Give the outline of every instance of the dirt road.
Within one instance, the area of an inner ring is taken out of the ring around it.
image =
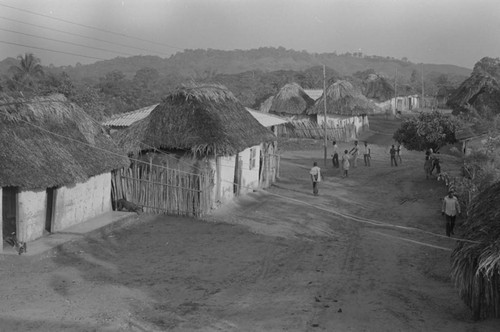
[[[353,169],[347,179],[341,178],[338,170],[323,166],[321,147],[314,142],[298,151],[289,150],[283,153],[280,182],[268,191],[252,193],[219,210],[206,221],[164,216],[143,216],[131,227],[70,243],[59,250],[40,257],[1,256],[0,331],[500,331],[500,320],[474,323],[449,279],[449,256],[455,240],[445,238],[440,212],[440,198],[445,195],[444,185],[434,180],[425,181],[421,154],[404,152],[402,166],[390,168],[388,146],[390,135],[372,135],[372,166]],[[314,160],[320,161],[325,177],[320,187],[320,196],[314,198],[308,172]],[[452,157],[444,157],[443,168],[454,161]]]

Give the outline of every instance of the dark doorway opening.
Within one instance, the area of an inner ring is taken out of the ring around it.
[[[2,187],[2,218],[3,222],[2,227],[3,237],[6,238],[11,237],[12,235],[17,233],[16,223],[17,219],[17,199],[18,187]]]
[[[46,191],[46,212],[45,227],[45,231],[49,232],[50,233],[52,232],[54,215],[55,203],[55,187],[51,187],[53,188],[47,188]]]

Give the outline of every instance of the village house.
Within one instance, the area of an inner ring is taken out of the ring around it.
[[[134,171],[122,170],[116,177],[117,198],[125,197],[145,207],[145,211],[183,214],[199,216],[240,194],[270,185],[275,180],[276,166],[276,137],[267,129],[261,125],[228,89],[219,84],[183,86],[169,96],[145,117],[116,134],[118,144],[134,155],[137,160],[143,159],[142,165],[133,165]]]
[[[369,128],[368,114],[373,114],[379,109],[375,104],[364,96],[359,89],[349,82],[344,80],[339,80],[328,87],[326,91],[326,117],[327,131],[332,139],[339,141],[347,141],[356,139],[361,133]],[[320,98],[316,100],[314,106],[305,111],[319,127],[324,128],[325,124],[325,94],[322,94]]]
[[[3,96],[0,108],[0,190],[2,198],[0,205],[0,215],[2,239],[14,233],[19,241],[28,242],[49,234],[86,221],[107,212],[112,211],[111,192],[111,171],[127,166],[129,162],[122,152],[117,149],[103,128],[75,104],[71,103],[62,94],[28,99],[14,99]]]

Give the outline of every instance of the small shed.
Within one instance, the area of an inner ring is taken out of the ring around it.
[[[0,98],[0,190],[2,198],[0,209],[1,232],[5,235],[15,233],[19,241],[29,242],[49,233],[59,231],[112,210],[111,197],[111,170],[128,166],[129,162],[122,150],[117,149],[103,127],[97,123],[78,106],[70,102],[62,95],[47,96],[29,99],[5,97]]]

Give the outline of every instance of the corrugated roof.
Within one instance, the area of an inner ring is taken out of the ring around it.
[[[117,115],[113,118],[103,123],[104,126],[111,127],[127,127],[136,122],[143,119],[148,116],[155,107],[160,104],[155,104],[150,106],[149,106],[133,111],[124,113]]]
[[[265,113],[250,109],[251,108],[246,108],[249,113],[262,125],[265,127],[269,127],[282,124],[288,122],[288,121],[278,116],[273,115],[266,113]]]
[[[316,101],[317,100],[321,97],[323,93],[323,89],[304,89],[304,92],[311,98]]]

